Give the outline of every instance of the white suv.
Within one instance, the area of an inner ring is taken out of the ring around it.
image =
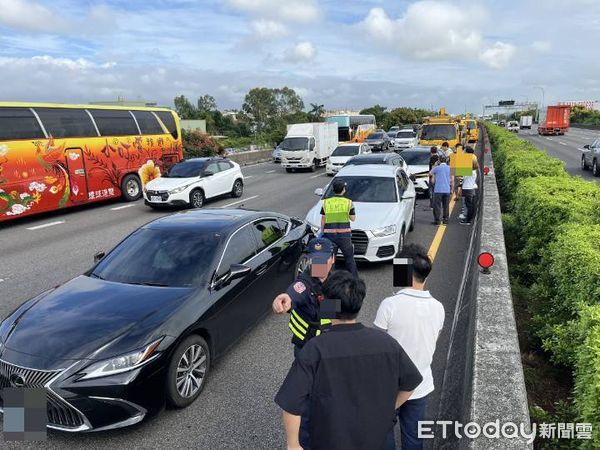
[[[396,149],[412,148],[418,144],[417,133],[410,129],[403,129],[398,131],[392,141]]]
[[[326,167],[326,171],[327,175],[332,176],[336,173],[353,157],[357,155],[370,154],[371,150],[368,144],[353,143],[355,144],[341,144],[334,150],[328,160]]]
[[[154,208],[167,205],[176,206],[190,206],[194,208],[201,208],[207,199],[229,194],[233,197],[241,197],[243,193],[244,179],[239,165],[226,158],[193,158],[176,163],[167,173],[147,183],[144,189],[144,198],[147,205]]]
[[[333,183],[337,178],[346,181],[346,197],[352,199],[356,213],[356,221],[351,222],[355,259],[373,262],[391,260],[402,250],[407,232],[413,230],[415,221],[416,192],[413,183],[403,168],[398,166],[378,164],[379,165],[354,165],[343,167],[325,189],[316,189],[315,194],[323,198],[308,212],[306,220],[316,234],[320,228],[322,199],[333,196]]]

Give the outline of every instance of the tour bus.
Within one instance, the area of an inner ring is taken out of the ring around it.
[[[164,108],[0,102],[0,222],[43,212],[121,197],[128,202],[141,198],[143,186],[182,159],[182,143],[179,119],[175,112]]]
[[[444,142],[448,142],[450,148],[455,148],[457,144],[462,143],[459,127],[454,118],[446,114],[445,108],[441,108],[437,116],[430,117],[425,119],[419,140],[419,146],[441,146]]]
[[[367,136],[376,130],[376,123],[374,115],[336,115],[325,118],[327,123],[338,123],[338,139],[340,143],[349,142],[364,142]]]

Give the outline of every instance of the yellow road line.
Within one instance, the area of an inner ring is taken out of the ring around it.
[[[429,249],[428,254],[432,261],[433,262],[435,258],[440,246],[445,232],[447,227],[447,226],[443,224],[439,226],[438,225],[438,229],[436,233]],[[454,193],[452,193],[452,198],[449,205],[449,217],[451,214],[453,209],[456,202]]]

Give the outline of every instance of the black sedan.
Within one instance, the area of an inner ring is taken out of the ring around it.
[[[367,154],[357,155],[353,157],[345,163],[345,166],[354,165],[379,164],[402,166],[406,171],[407,166],[402,157],[396,153],[373,153]]]
[[[388,151],[390,146],[390,139],[386,132],[380,131],[382,132],[375,132],[368,135],[365,141],[370,147],[372,151]]]
[[[0,324],[0,387],[37,387],[46,388],[48,427],[65,431],[105,430],[131,425],[160,410],[165,403],[179,409],[190,405],[202,391],[213,361],[220,356],[269,311],[272,299],[293,281],[298,260],[310,236],[306,224],[300,220],[273,213],[233,209],[229,210],[194,210],[160,218],[136,230],[108,253],[95,255],[96,265],[87,272],[22,304]]]

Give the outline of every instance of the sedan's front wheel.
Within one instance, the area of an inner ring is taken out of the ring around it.
[[[205,340],[201,337],[197,335],[191,335],[181,342],[175,351],[170,361],[167,375],[166,398],[168,404],[176,408],[185,408],[195,401],[204,387],[206,378],[210,369],[210,350]]]

